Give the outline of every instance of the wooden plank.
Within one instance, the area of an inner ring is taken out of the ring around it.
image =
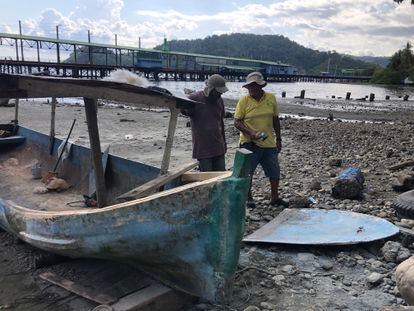
[[[18,123],[18,119],[19,105],[19,98],[16,98],[15,103],[15,112],[14,123],[16,124]]]
[[[119,203],[144,197],[154,192],[159,188],[164,185],[186,172],[194,168],[198,165],[198,162],[191,162],[191,163],[178,168],[173,171],[160,176],[146,183],[119,196],[115,199],[115,203]]]
[[[87,299],[91,300],[100,304],[110,304],[115,302],[119,299],[105,294],[102,294],[98,291],[94,289],[84,287],[69,280],[61,277],[51,272],[47,272],[40,274],[41,278],[65,289]]]
[[[120,102],[126,102],[137,106],[175,108],[192,108],[197,102],[184,98],[178,97],[141,87],[128,84],[108,81],[50,77],[30,76],[4,74],[0,74],[0,98],[20,98],[63,97],[82,97],[112,100]]]
[[[148,287],[122,298],[111,306],[114,311],[129,311],[133,310],[146,311],[162,311],[166,310],[173,311],[179,310],[185,306],[192,298],[191,296],[179,292],[158,283],[155,283]]]
[[[389,170],[393,171],[397,170],[410,166],[414,166],[414,160],[409,160],[411,161],[407,161],[400,163],[399,164],[388,167]]]
[[[178,110],[176,109],[170,109],[170,116],[168,130],[166,142],[160,171],[161,176],[167,173],[169,167],[171,151],[173,143],[174,133],[175,133],[178,115]]]
[[[223,172],[190,172],[184,173],[181,177],[181,181],[185,183],[202,181],[221,176],[230,176],[232,173],[229,171],[225,171]]]
[[[102,166],[101,151],[99,133],[97,119],[96,99],[84,98],[85,106],[85,110],[88,129],[90,143],[92,155],[92,160],[94,168],[96,184],[96,190],[98,205],[100,208],[106,206],[106,189],[104,172]]]
[[[92,168],[91,171],[89,173],[89,178],[88,193],[91,198],[95,193],[96,191],[96,181],[94,171]],[[105,177],[107,162],[109,154],[110,145],[108,145],[105,149],[103,155],[102,154],[102,159],[103,173]]]

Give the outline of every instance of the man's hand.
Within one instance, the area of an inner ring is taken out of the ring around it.
[[[279,140],[276,140],[276,147],[278,152],[281,152],[282,148],[282,144],[281,140],[277,139]]]
[[[251,139],[253,140],[257,140],[261,138],[260,134],[262,133],[260,132],[258,132],[252,131],[250,135]]]

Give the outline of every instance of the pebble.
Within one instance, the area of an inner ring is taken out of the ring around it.
[[[374,286],[380,284],[384,277],[384,275],[376,272],[372,272],[367,278],[367,281],[369,284]]]
[[[276,275],[273,277],[272,278],[274,282],[276,286],[277,285],[279,286],[283,284],[283,282],[286,278],[285,279],[284,275]]]
[[[328,270],[327,271],[332,269],[334,265],[332,261],[326,260],[322,260],[324,261],[320,261],[320,265],[324,270]]]
[[[352,280],[348,278],[344,278],[342,282],[345,286],[351,286],[352,284]]]
[[[295,274],[297,270],[296,269],[294,266],[290,265],[286,265],[284,266],[283,266],[281,270],[286,273],[286,274],[291,275]]]
[[[401,243],[393,241],[387,241],[381,249],[381,252],[383,256],[385,261],[390,262],[395,262],[398,253],[402,246]]]
[[[276,310],[277,308],[277,306],[269,302],[261,302],[260,305],[262,308],[270,310]]]
[[[246,307],[243,311],[260,311],[260,309],[256,306],[251,305],[251,306]]]

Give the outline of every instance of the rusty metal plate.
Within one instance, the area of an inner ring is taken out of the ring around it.
[[[354,244],[373,241],[389,237],[399,233],[399,228],[391,223],[381,218],[353,212],[334,210],[304,209],[285,209],[273,220],[245,238],[243,242],[270,243],[292,244],[309,245],[341,245]]]

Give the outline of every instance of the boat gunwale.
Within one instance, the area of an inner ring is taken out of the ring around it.
[[[85,208],[73,210],[53,211],[49,211],[37,210],[24,207],[18,204],[11,200],[3,200],[3,201],[7,203],[8,207],[25,214],[25,216],[30,216],[36,218],[36,216],[40,218],[43,216],[60,216],[83,215],[100,213],[119,209],[129,207],[159,198],[164,197],[169,195],[205,185],[217,182],[219,180],[223,180],[227,178],[231,178],[233,172],[229,171],[224,171],[223,175],[214,177],[206,180],[195,182],[183,185],[160,192],[152,194],[148,196],[134,200],[126,202],[111,205],[100,208]],[[0,197],[0,202],[2,199]]]

